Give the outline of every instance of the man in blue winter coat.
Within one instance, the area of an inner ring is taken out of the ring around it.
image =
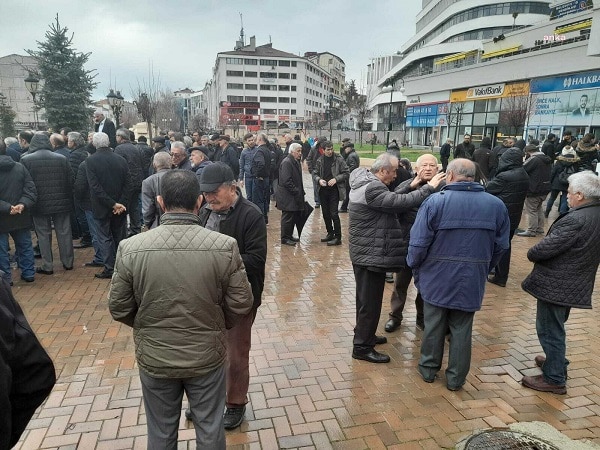
[[[412,267],[415,283],[424,300],[424,318],[425,326],[418,369],[425,382],[432,383],[441,367],[446,331],[450,332],[448,367],[446,371],[446,383],[449,390],[456,391],[463,386],[470,368],[471,352],[471,338],[474,313],[481,308],[487,276],[490,269],[496,265],[504,251],[509,248],[509,236],[510,222],[507,210],[502,201],[486,192],[482,185],[473,181],[476,174],[476,165],[468,159],[460,158],[450,162],[447,168],[446,186],[439,192],[428,197],[419,209],[416,220],[411,230],[407,260],[408,265]]]

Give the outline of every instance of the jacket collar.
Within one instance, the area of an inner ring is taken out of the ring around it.
[[[175,213],[167,212],[162,215],[160,221],[160,225],[184,225],[195,224],[200,225],[200,220],[198,216],[192,213]]]
[[[470,181],[458,181],[460,182],[455,182],[448,184],[442,188],[442,191],[446,190],[459,191],[476,191],[476,192],[485,190],[484,186],[479,183]]]

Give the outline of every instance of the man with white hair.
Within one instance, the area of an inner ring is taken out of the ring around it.
[[[171,156],[172,168],[177,169],[187,170],[191,170],[192,166],[187,153],[186,148],[184,143],[180,141],[175,141],[171,143]]]
[[[97,109],[94,113],[93,117],[94,123],[94,128],[95,132],[102,132],[106,134],[109,138],[109,143],[111,148],[115,149],[117,144],[116,139],[116,130],[115,125],[110,119],[106,118],[102,109]]]
[[[154,174],[151,175],[142,182],[142,211],[144,224],[147,229],[153,229],[160,225],[160,217],[164,212],[161,208],[156,199],[160,192],[160,185],[161,179],[171,168],[171,159],[168,153],[164,152],[159,152],[154,157],[153,162]]]
[[[128,167],[126,160],[111,150],[109,138],[106,133],[95,133],[92,142],[97,151],[86,160],[88,180],[92,210],[97,233],[98,242],[105,269],[101,272],[94,275],[98,278],[105,279],[111,278],[113,274],[116,252],[119,242],[127,236],[127,203],[130,198],[131,185]]]
[[[522,288],[537,299],[536,331],[545,356],[539,355],[534,358],[535,364],[542,369],[542,375],[522,377],[522,385],[538,391],[560,394],[566,394],[567,367],[569,362],[566,358],[566,339],[565,324],[569,317],[571,308],[592,309],[591,300],[600,259],[600,178],[590,170],[571,175],[568,180],[567,198],[570,210],[556,219],[543,239],[529,250],[527,256],[534,264],[533,270],[522,283]]]

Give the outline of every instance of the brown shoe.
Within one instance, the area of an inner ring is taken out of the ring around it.
[[[566,385],[558,385],[547,382],[543,377],[543,375],[539,375],[537,376],[524,376],[522,380],[522,385],[537,391],[554,393],[555,394],[560,394],[562,395],[567,393]]]
[[[535,365],[540,368],[542,368],[546,360],[546,357],[542,355],[536,355],[534,359]]]

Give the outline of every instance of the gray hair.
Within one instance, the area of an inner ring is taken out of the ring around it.
[[[64,137],[60,134],[56,133],[52,133],[50,136],[50,141],[53,146],[55,145],[58,146],[64,146],[65,144]]]
[[[119,128],[116,132],[116,136],[118,136],[122,138],[124,140],[129,141],[131,136],[129,130],[125,128]]]
[[[290,152],[294,151],[299,148],[301,149],[302,147],[302,145],[298,143],[291,143],[289,147],[289,152],[292,153]]]
[[[192,147],[193,145],[193,140],[187,135],[183,137],[183,141],[187,148],[188,147]]]
[[[569,186],[572,192],[580,192],[586,200],[596,200],[600,199],[600,178],[593,171],[583,171],[571,175],[568,179]]]
[[[393,165],[394,160],[398,161],[397,157],[389,153],[384,153],[379,155],[374,162],[371,167],[371,172],[374,174],[378,173],[382,170],[386,170],[390,171],[395,169]]]
[[[185,153],[186,148],[185,144],[183,142],[179,141],[174,141],[171,145],[171,149],[175,148],[182,149]]]
[[[96,149],[101,148],[108,147],[110,146],[110,142],[109,138],[107,134],[102,132],[96,132],[93,136],[92,140],[92,144]]]
[[[266,134],[264,133],[259,133],[256,135],[256,139],[261,139],[264,144],[268,144],[269,142],[269,140]]]
[[[472,161],[465,158],[458,158],[453,160],[448,164],[446,172],[449,173],[451,172],[458,178],[454,181],[474,180],[476,175],[476,166]]]
[[[18,140],[14,137],[7,137],[4,139],[4,143],[7,147],[13,144],[18,142]]]
[[[73,142],[78,147],[84,146],[86,144],[85,140],[82,135],[78,132],[69,132],[67,135],[67,139]]]
[[[165,168],[170,168],[171,166],[171,160],[170,156],[167,152],[159,151],[161,152],[156,153],[153,158],[153,163],[154,165],[157,170]]]

